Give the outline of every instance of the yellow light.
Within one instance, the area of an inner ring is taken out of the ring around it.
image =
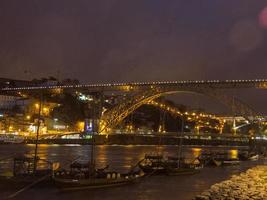
[[[26,118],[28,120],[32,117],[29,115],[27,115]]]
[[[192,149],[194,157],[199,157],[201,154],[202,149],[200,148],[194,148]]]
[[[77,124],[79,131],[83,131],[84,129],[84,127],[85,123],[83,122],[78,122]]]
[[[46,107],[43,108],[43,112],[45,115],[49,114],[49,109]]]
[[[37,109],[39,108],[39,104],[37,102],[35,105],[36,110]]]
[[[238,150],[230,150],[230,156],[232,159],[236,159],[238,156]]]

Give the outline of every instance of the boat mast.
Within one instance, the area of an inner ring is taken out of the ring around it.
[[[99,109],[97,114],[96,109],[96,103],[92,108],[92,120],[93,126],[91,142],[91,146],[90,163],[90,173],[93,177],[95,170],[95,131],[100,128],[98,127],[96,127],[97,121],[96,116],[97,116],[101,115],[99,113]]]
[[[94,159],[95,155],[94,157],[95,151],[95,142],[94,131],[92,132],[91,145],[91,154],[90,158],[91,156],[90,162],[90,166],[91,170],[94,170],[95,168],[95,157]]]
[[[40,126],[41,120],[40,122],[41,115],[42,99],[42,93],[41,95],[39,105],[38,116],[37,127],[36,136],[35,145],[34,160],[34,173],[36,173],[37,165],[37,158],[38,150],[38,146],[39,132]]]
[[[178,154],[178,167],[180,167],[181,161],[182,147],[182,143],[184,132],[184,114],[182,114],[181,119],[181,128],[180,137],[178,137],[179,139]]]

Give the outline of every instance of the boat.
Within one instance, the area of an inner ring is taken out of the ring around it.
[[[232,165],[236,165],[240,164],[240,160],[236,158],[228,158],[228,154],[226,152],[220,153],[220,152],[218,153],[208,153],[204,154],[199,157],[201,164],[202,162],[204,166],[223,166]]]
[[[176,175],[184,175],[195,174],[199,172],[199,170],[203,168],[203,166],[198,159],[198,158],[193,159],[189,159],[174,157],[168,157],[167,162],[167,175],[175,176]]]
[[[141,174],[132,172],[125,174],[121,174],[117,172],[113,171],[108,171],[107,169],[108,167],[101,169],[97,169],[89,163],[80,163],[76,162],[71,164],[69,171],[64,170],[60,170],[55,173],[53,178],[56,186],[62,190],[74,190],[95,189],[112,187],[125,185],[138,182],[143,176]]]
[[[193,174],[198,172],[198,170],[202,168],[201,164],[197,159],[191,160],[183,158],[179,159],[178,157],[169,156],[165,159],[162,155],[155,155],[147,154],[149,155],[145,155],[145,158],[139,162],[139,166],[142,171],[148,175],[174,175]]]
[[[201,169],[191,168],[178,167],[176,168],[169,168],[167,171],[167,175],[171,176],[186,175],[192,175],[200,172],[198,171]]]
[[[22,136],[10,134],[1,134],[0,137],[0,143],[5,144],[20,144],[24,142],[24,138]]]
[[[2,187],[7,186],[16,188],[17,186],[22,187],[40,180],[45,184],[50,184],[52,175],[55,168],[53,168],[53,163],[37,157],[35,161],[35,157],[29,156],[18,156],[13,158],[13,171],[9,171],[5,172],[0,175],[0,182]]]
[[[164,161],[163,155],[157,154],[146,154],[144,158],[140,161],[139,161],[138,165],[141,170],[146,174],[152,175],[166,174],[167,170],[167,164],[168,164],[165,159]]]
[[[198,172],[203,166],[200,161],[196,158],[190,161],[187,159],[181,157],[182,145],[184,120],[182,118],[182,129],[179,142],[179,146],[178,153],[177,157],[171,156],[167,157],[167,159],[164,158],[163,155],[157,153],[147,154],[145,156],[138,164],[140,168],[141,169],[148,175],[173,175],[171,176],[177,175],[194,174]]]

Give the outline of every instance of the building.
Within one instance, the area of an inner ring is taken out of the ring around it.
[[[0,110],[12,109],[15,105],[21,105],[22,107],[23,102],[21,101],[21,97],[8,95],[0,95]]]

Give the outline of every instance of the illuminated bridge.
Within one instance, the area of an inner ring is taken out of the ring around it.
[[[164,87],[173,87],[177,88],[181,87],[182,88],[186,87],[209,88],[223,89],[230,88],[256,88],[267,89],[267,79],[252,79],[250,80],[196,80],[174,81],[164,81],[142,82],[134,82],[112,83],[106,83],[90,84],[68,85],[55,85],[23,87],[2,88],[1,91],[17,91],[29,90],[52,89],[77,89],[82,88],[91,89],[94,91],[101,90],[99,91],[108,90],[134,90],[143,88]]]
[[[122,99],[117,105],[111,109],[104,112],[100,117],[99,132],[104,133],[115,127],[132,112],[142,105],[150,102],[162,96],[181,92],[186,93],[196,93],[211,97],[232,109],[236,115],[240,115],[245,117],[249,120],[255,120],[260,115],[246,104],[238,99],[231,96],[227,96],[225,91],[232,89],[247,89],[251,88],[260,89],[267,89],[267,79],[256,79],[252,80],[200,80],[178,81],[164,81],[142,82],[116,83],[91,84],[69,85],[52,85],[44,86],[22,87],[2,88],[1,92],[29,92],[47,90],[60,89],[64,90],[85,91],[89,92],[94,91],[105,93],[107,91],[118,91],[126,93],[126,98]]]

